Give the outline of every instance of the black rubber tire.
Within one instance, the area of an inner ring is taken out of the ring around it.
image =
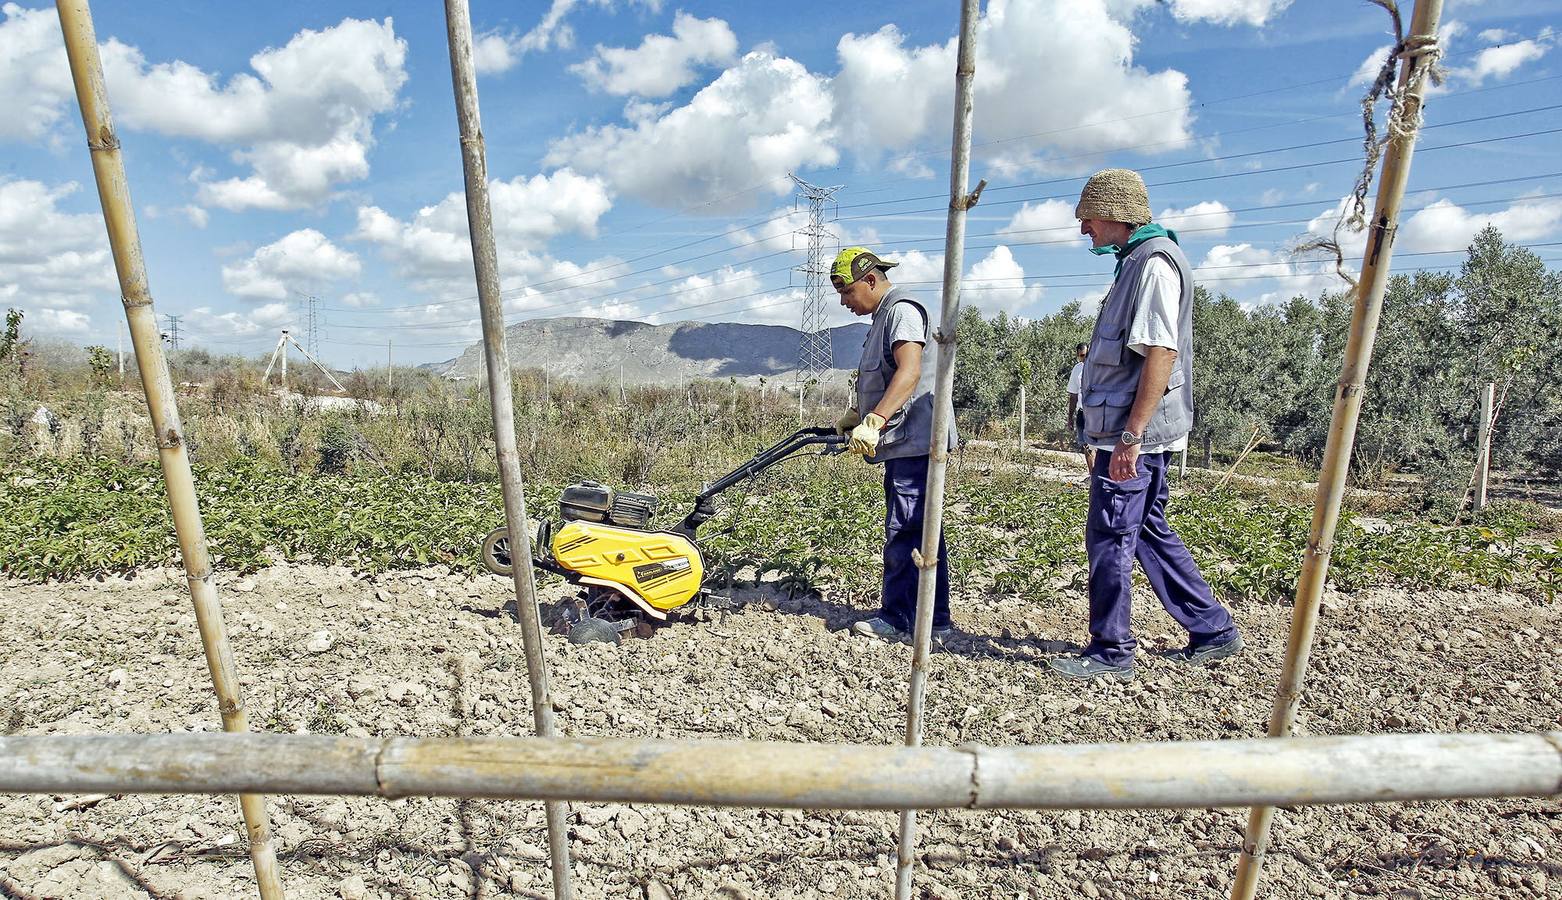
[[[512,575],[513,569],[509,538],[507,527],[501,526],[488,533],[483,540],[481,548],[481,558],[486,567],[495,574],[507,577]]]
[[[611,623],[599,618],[591,617],[583,620],[572,627],[568,633],[568,641],[573,644],[583,644],[595,642],[603,642],[618,645],[621,641],[621,636]]]

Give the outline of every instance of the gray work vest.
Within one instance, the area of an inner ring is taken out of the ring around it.
[[[937,344],[932,338],[933,327],[926,308],[899,288],[892,288],[883,298],[873,316],[860,359],[856,384],[857,412],[864,417],[871,412],[883,397],[896,370],[892,349],[887,345],[891,307],[901,303],[909,304],[919,311],[925,326],[920,375],[914,392],[903,408],[888,419],[881,432],[876,454],[866,458],[868,462],[877,463],[896,458],[923,456],[930,454],[934,394],[937,366]],[[949,431],[947,449],[953,449],[958,441],[951,405],[949,409]]]
[[[1189,262],[1180,247],[1167,237],[1153,237],[1134,248],[1126,257],[1100,311],[1085,362],[1081,400],[1084,438],[1091,443],[1116,443],[1126,426],[1129,413],[1134,403],[1145,358],[1126,346],[1127,335],[1138,308],[1143,268],[1154,255],[1163,256],[1173,265],[1181,278],[1177,357],[1167,388],[1142,436],[1144,445],[1169,443],[1189,433],[1193,417],[1192,371],[1193,359],[1193,284]]]

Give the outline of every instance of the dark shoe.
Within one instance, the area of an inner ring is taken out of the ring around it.
[[[1119,681],[1131,681],[1134,677],[1134,667],[1113,665],[1085,656],[1063,656],[1051,658],[1047,662],[1050,668],[1064,676],[1075,679],[1085,679],[1106,678]]]
[[[869,619],[853,623],[850,630],[856,634],[893,642],[908,640],[908,635],[889,622],[879,617],[874,617]]]
[[[1174,657],[1177,661],[1191,665],[1205,665],[1211,662],[1236,654],[1244,649],[1244,642],[1239,634],[1228,641],[1196,647],[1190,646],[1178,652]]]

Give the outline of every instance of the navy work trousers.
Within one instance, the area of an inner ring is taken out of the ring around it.
[[[1096,451],[1086,532],[1086,546],[1089,565],[1090,641],[1083,654],[1112,665],[1133,665],[1136,643],[1130,628],[1132,569],[1137,557],[1153,590],[1168,613],[1189,633],[1191,647],[1223,643],[1237,636],[1237,629],[1229,613],[1214,597],[1184,542],[1174,533],[1164,515],[1169,491],[1167,477],[1171,452],[1139,455],[1136,476],[1120,483],[1110,480],[1111,451]]]
[[[879,617],[908,634],[914,628],[919,574],[911,553],[921,545],[924,518],[926,485],[929,456],[888,459],[884,464],[884,489],[886,506],[883,584]],[[948,565],[945,543],[941,532],[939,541],[933,628],[950,627]]]

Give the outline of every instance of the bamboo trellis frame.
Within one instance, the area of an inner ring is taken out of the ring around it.
[[[723,741],[575,740],[555,738],[530,567],[516,567],[516,587],[538,739],[366,739],[236,734],[0,738],[0,792],[240,793],[261,898],[281,898],[282,891],[261,793],[512,797],[547,801],[555,892],[571,893],[561,801],[582,800],[808,808],[878,808],[904,811],[896,891],[908,891],[917,808],[1168,808],[1255,805],[1234,896],[1251,896],[1274,805],[1562,795],[1562,732],[1532,735],[1386,735],[1328,738],[1288,738],[1317,611],[1311,588],[1321,589],[1338,498],[1320,483],[1321,528],[1310,543],[1313,579],[1303,578],[1287,664],[1270,729],[1276,740],[1042,746],[929,748],[920,746],[920,721],[931,621],[931,564],[941,521],[935,510],[924,533],[906,747]],[[245,732],[245,713],[216,594],[176,404],[162,351],[86,0],[57,0],[132,339],[156,430],[175,525],[226,731]],[[511,532],[526,544],[524,497],[515,450],[508,359],[504,343],[466,0],[446,0],[447,21],[500,468]],[[1335,431],[1347,459],[1391,250],[1391,236],[1414,142],[1414,133],[1390,141],[1349,357],[1337,405]],[[963,244],[970,115],[971,40],[978,0],[963,0],[942,332],[938,388],[947,394],[958,286],[947,283]],[[1425,38],[1434,32],[1442,0],[1420,0],[1410,35]],[[930,467],[929,492],[942,498],[942,470]],[[1423,56],[1406,59],[1401,86]]]
[[[1231,807],[1257,803],[1302,805],[1493,797],[1548,797],[1562,795],[1562,731],[1537,734],[1394,734],[1338,737],[1018,746],[919,747],[753,741],[586,738],[361,738],[269,734],[30,736],[0,737],[0,793],[228,793],[237,791],[386,797],[445,796],[811,809],[1157,809]]]

